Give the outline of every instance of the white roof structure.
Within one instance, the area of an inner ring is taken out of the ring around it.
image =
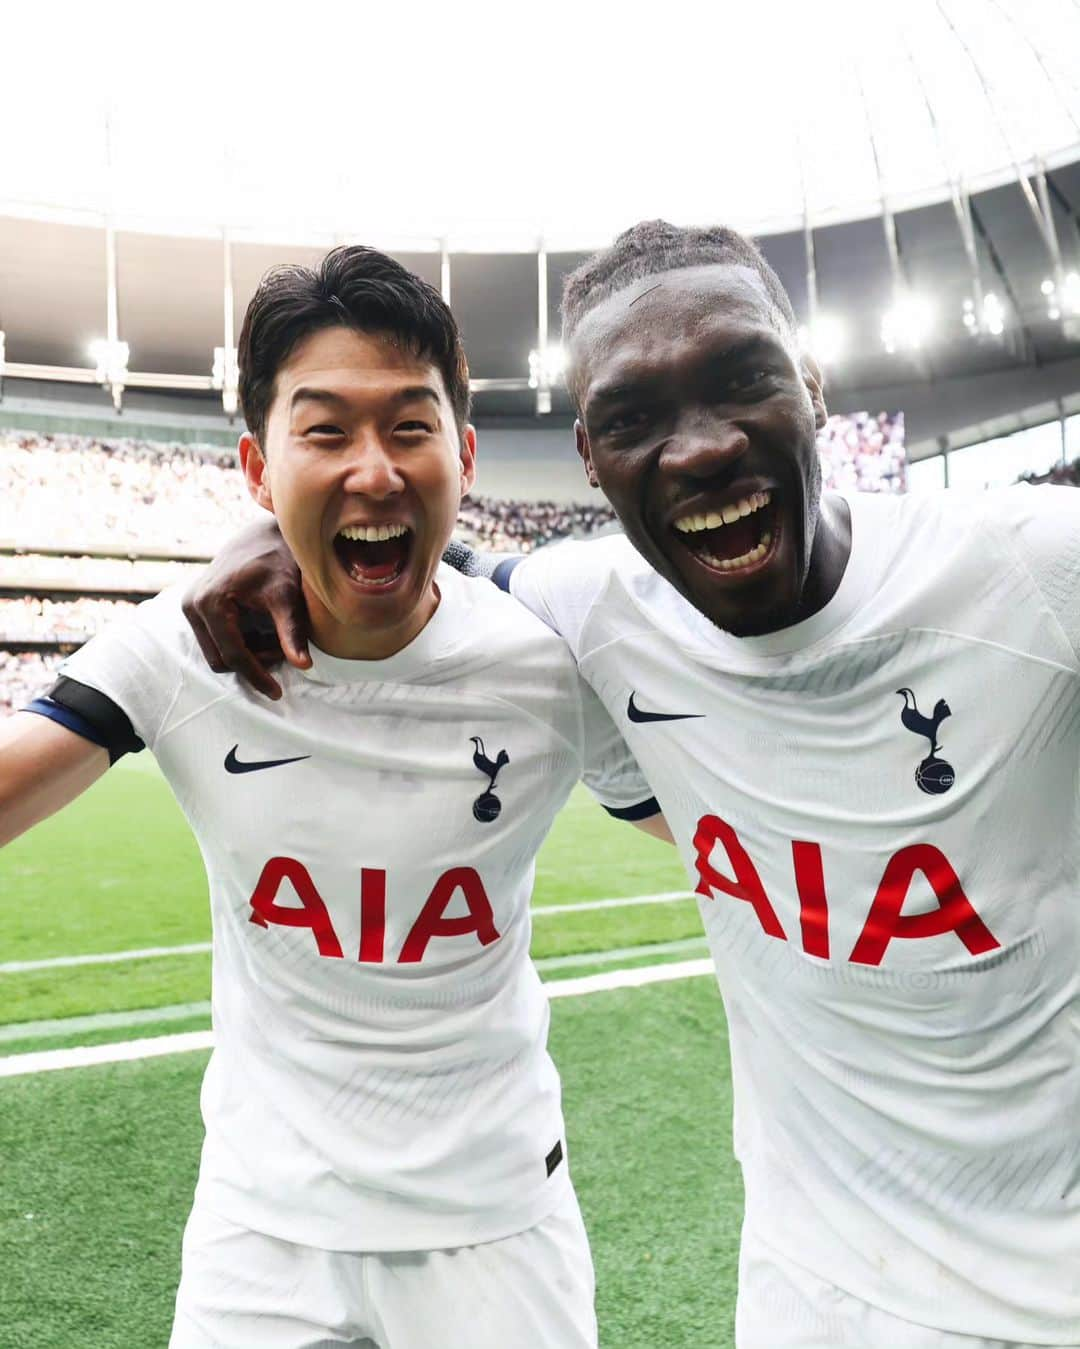
[[[458,5],[189,3],[165,22],[162,7],[104,2],[96,6],[18,6],[4,17],[0,213],[91,224],[110,216],[119,229],[215,236],[227,224],[238,239],[324,243],[355,237],[389,248],[496,252],[593,248],[636,219],[660,215],[680,223],[722,221],[760,234],[878,215],[981,189],[1076,159],[1080,150],[1080,8],[1074,0],[766,0],[706,5],[680,0],[647,7],[553,3],[533,8],[468,0]]]

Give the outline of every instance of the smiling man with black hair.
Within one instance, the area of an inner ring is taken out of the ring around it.
[[[353,246],[332,251],[317,269],[279,267],[263,280],[248,309],[238,348],[246,430],[239,451],[250,494],[274,516],[293,558],[314,645],[301,670],[288,669],[280,702],[268,703],[201,660],[176,591],[167,591],[77,651],[48,695],[0,725],[0,845],[66,805],[123,754],[150,747],[187,816],[207,864],[213,921],[214,1048],[202,1089],[206,1135],[195,1202],[186,1231],[173,1349],[300,1349],[341,1344],[389,1349],[596,1349],[592,1264],[566,1161],[558,1075],[547,1051],[548,1004],[528,951],[535,852],[580,775],[612,813],[657,830],[658,808],[625,745],[558,636],[484,580],[470,581],[439,561],[475,469],[467,370],[456,323],[437,292],[382,253]]]

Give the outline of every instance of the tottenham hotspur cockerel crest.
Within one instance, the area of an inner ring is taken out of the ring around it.
[[[473,802],[473,813],[476,820],[485,823],[494,821],[501,812],[502,805],[494,790],[498,775],[509,762],[509,755],[505,748],[499,750],[495,761],[488,758],[481,738],[477,736],[470,737],[475,748],[473,758],[474,766],[489,779],[488,788]]]
[[[904,687],[895,692],[904,698],[904,707],[901,712],[901,722],[904,727],[915,734],[926,738],[930,743],[929,753],[918,765],[915,771],[915,781],[920,790],[928,794],[937,795],[945,793],[955,784],[955,774],[951,765],[937,755],[941,748],[937,739],[938,730],[942,721],[951,716],[951,709],[944,699],[938,699],[930,716],[923,715],[918,708],[914,692],[909,688]]]

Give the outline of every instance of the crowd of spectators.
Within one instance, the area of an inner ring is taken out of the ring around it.
[[[0,432],[0,539],[64,546],[154,547],[209,554],[235,527],[258,513],[232,456],[216,448],[153,443],[131,439],[97,440],[81,436]]]
[[[906,463],[903,413],[859,413],[831,416],[818,435],[818,447],[822,462],[824,486],[842,491],[885,492],[904,492],[906,488]]]
[[[10,598],[0,597],[0,642],[16,647],[19,642],[46,641],[81,643],[108,624],[136,607],[135,603],[82,596],[60,600],[28,595]]]
[[[55,678],[55,672],[63,657],[59,654],[22,651],[13,652],[0,649],[0,717],[16,711],[48,688]]]
[[[479,549],[500,552],[526,552],[559,539],[591,534],[611,527],[616,519],[608,504],[569,504],[541,501],[501,500],[477,496],[466,499],[462,504],[458,519],[457,536]]]

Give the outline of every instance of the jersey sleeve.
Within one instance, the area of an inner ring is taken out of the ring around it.
[[[548,546],[524,557],[514,565],[507,578],[508,592],[564,639],[577,659],[580,655],[579,648],[581,632],[585,618],[603,584],[606,572],[605,559],[595,542],[568,541]]]
[[[105,629],[64,661],[60,668],[61,679],[43,702],[54,701],[69,712],[73,710],[98,734],[109,733],[110,757],[114,757],[112,745],[114,741],[108,726],[110,705],[119,710],[136,737],[124,749],[153,748],[182,682],[183,667],[177,642],[184,640],[177,626],[161,622],[180,601],[167,593],[140,606],[133,615]],[[96,699],[84,692],[79,703],[72,709],[71,689],[63,686],[70,683],[101,696]],[[69,728],[98,743],[104,743],[68,720]],[[52,714],[40,706],[31,710]]]
[[[1013,545],[1048,607],[1054,615],[1073,651],[1080,661],[1080,489],[1063,486],[1041,485],[1004,489],[1009,499],[1008,527]]]
[[[632,753],[601,701],[585,681],[579,678],[582,704],[584,764],[583,781],[604,808],[616,818],[631,821],[646,819],[661,812],[650,786]]]

